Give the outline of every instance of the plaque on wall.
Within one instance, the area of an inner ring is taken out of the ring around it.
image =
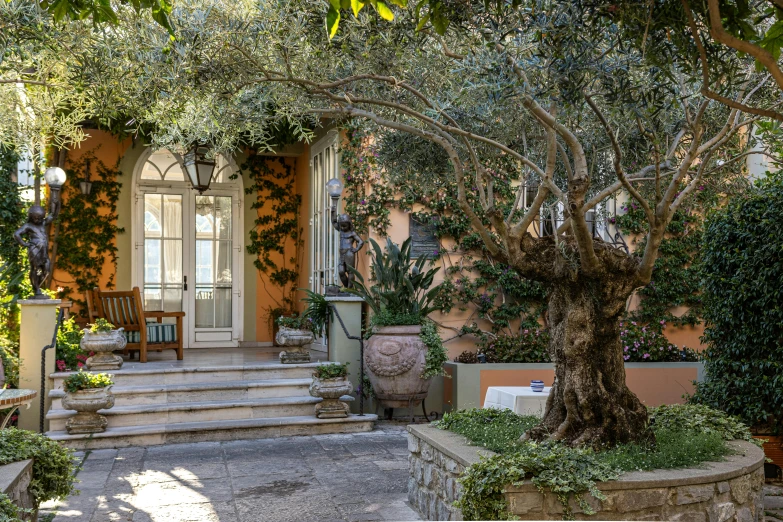
[[[435,252],[439,250],[440,245],[436,235],[436,226],[430,223],[422,223],[414,219],[414,217],[410,215],[409,232],[411,239],[411,257],[416,259],[425,255],[432,259],[437,256]]]

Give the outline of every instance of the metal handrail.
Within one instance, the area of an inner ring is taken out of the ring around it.
[[[46,351],[57,347],[57,335],[62,325],[64,314],[64,308],[60,307],[58,313],[57,321],[55,327],[51,343],[41,349],[41,373],[40,398],[40,406],[39,429],[40,433],[44,433],[44,423],[46,399],[45,395],[46,371],[46,367],[45,363],[46,359]]]
[[[339,313],[334,305],[328,304],[329,308],[336,316],[347,338],[353,340],[358,340],[360,344],[360,381],[358,389],[359,389],[359,416],[364,416],[364,362],[363,358],[364,350],[364,340],[361,335],[359,336],[354,336],[350,335]]]

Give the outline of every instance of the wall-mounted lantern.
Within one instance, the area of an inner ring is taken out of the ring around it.
[[[201,193],[208,189],[214,173],[216,165],[215,159],[207,159],[210,149],[208,146],[195,144],[183,155],[183,163],[189,179],[194,189]]]

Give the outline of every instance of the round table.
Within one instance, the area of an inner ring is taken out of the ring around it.
[[[484,408],[488,408],[509,409],[518,414],[523,415],[531,415],[542,416],[546,409],[546,402],[550,393],[551,387],[545,387],[542,392],[533,392],[530,386],[518,387],[509,387],[500,386],[496,387],[489,387],[485,397]]]
[[[24,389],[5,389],[0,391],[0,410],[10,408],[10,410],[0,425],[0,429],[5,429],[12,417],[14,412],[23,405],[26,405],[28,410],[32,401],[37,395],[36,390]]]

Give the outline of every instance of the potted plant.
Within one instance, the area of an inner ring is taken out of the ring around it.
[[[63,408],[77,411],[76,415],[68,419],[66,423],[66,428],[69,434],[96,433],[105,431],[108,422],[105,416],[98,414],[99,410],[108,409],[113,407],[115,400],[111,390],[113,383],[111,375],[104,373],[91,374],[80,370],[68,376],[63,382],[63,387],[66,393],[62,400]]]
[[[122,357],[112,352],[124,349],[128,341],[123,332],[123,328],[115,329],[113,325],[103,318],[98,318],[90,327],[84,329],[80,345],[82,350],[95,353],[84,362],[89,370],[119,370],[123,364]]]
[[[348,416],[349,408],[348,404],[339,400],[342,396],[347,395],[352,391],[352,385],[347,378],[348,370],[348,363],[329,363],[319,365],[313,374],[313,380],[309,389],[311,396],[324,399],[321,403],[316,404],[315,411],[317,418],[340,418]]]
[[[282,316],[277,318],[276,322],[278,329],[275,339],[278,346],[286,347],[287,349],[280,352],[279,356],[281,363],[289,364],[296,363],[308,363],[311,359],[309,350],[303,346],[313,343],[314,337],[312,325],[312,320],[303,316],[293,317],[286,317]]]
[[[385,254],[373,239],[369,240],[372,246],[371,263],[374,285],[367,285],[360,273],[354,270],[356,278],[353,288],[348,291],[364,299],[372,310],[371,334],[365,346],[364,357],[365,366],[377,400],[388,408],[404,407],[411,408],[417,406],[426,398],[432,377],[445,374],[442,364],[448,359],[435,325],[427,316],[440,308],[435,304],[440,292],[440,285],[433,286],[433,279],[439,268],[431,268],[425,271],[425,266],[431,264],[427,257],[421,257],[414,261],[411,257],[411,241],[409,237],[400,247],[388,239]]]

